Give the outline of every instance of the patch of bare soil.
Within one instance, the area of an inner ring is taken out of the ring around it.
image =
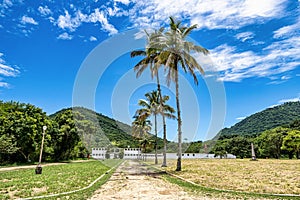
[[[138,199],[147,200],[160,200],[164,199],[169,200],[185,200],[204,199],[208,198],[201,198],[192,196],[179,187],[163,180],[160,173],[148,168],[148,167],[137,161],[127,160],[121,164],[112,176],[109,181],[105,184],[98,190],[94,194],[89,200],[95,200],[99,199],[104,200]]]

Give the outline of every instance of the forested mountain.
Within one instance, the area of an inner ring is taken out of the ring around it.
[[[221,130],[215,138],[217,140],[220,136],[233,135],[255,135],[267,130],[280,126],[287,125],[300,118],[300,101],[296,102],[288,102],[281,105],[266,109],[260,112],[254,114],[244,119],[230,128],[225,128]]]
[[[251,143],[255,144],[254,145],[257,158],[277,158],[275,159],[284,158],[296,158],[300,159],[300,101],[296,102],[288,102],[281,105],[263,110],[248,117],[231,127],[222,129],[214,139],[209,141],[205,141],[205,145],[209,143],[209,151],[216,155],[225,156],[227,152],[235,155],[239,158],[251,157]]]
[[[76,123],[77,128],[81,130],[81,135],[88,144],[89,147],[96,147],[107,146],[109,143],[118,147],[125,147],[130,146],[134,147],[138,146],[138,141],[134,140],[131,134],[131,127],[128,125],[110,118],[101,114],[95,112],[91,110],[81,107],[75,107],[71,108],[63,109],[51,115],[50,114],[50,118],[55,119],[55,117],[62,114],[70,111],[73,113],[73,117]]]

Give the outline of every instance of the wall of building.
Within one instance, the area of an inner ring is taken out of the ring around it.
[[[107,151],[107,149],[105,148],[93,148],[92,151],[92,157],[96,159],[105,159],[105,155]]]
[[[124,155],[123,159],[141,159],[141,149],[139,148],[125,148],[124,151]]]
[[[151,158],[155,159],[155,154],[143,154],[140,148],[125,148],[123,152],[124,154],[123,159],[141,159],[146,157],[147,158],[151,159]],[[220,158],[219,156],[215,157],[214,158],[214,154],[193,153],[183,153],[182,156],[183,159],[209,159]],[[92,151],[92,157],[96,159],[105,159],[105,155],[108,149],[104,148],[93,148]],[[166,153],[167,159],[177,159],[177,153]],[[110,158],[119,158],[119,154],[122,150],[118,149],[120,150],[118,152],[110,153]],[[231,159],[236,159],[236,156],[235,156],[231,154],[227,154],[226,158]],[[158,158],[162,158],[164,154],[158,154]]]

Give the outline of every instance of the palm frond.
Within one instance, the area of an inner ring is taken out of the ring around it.
[[[131,57],[141,56],[145,56],[146,55],[146,51],[142,50],[135,50],[137,51],[132,51],[130,54]]]

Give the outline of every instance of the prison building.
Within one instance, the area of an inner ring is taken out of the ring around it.
[[[105,148],[93,148],[92,151],[92,157],[96,159],[105,159],[105,155],[107,151],[107,149]]]
[[[140,159],[141,157],[141,149],[139,148],[125,148],[124,151],[124,155],[123,159]]]

